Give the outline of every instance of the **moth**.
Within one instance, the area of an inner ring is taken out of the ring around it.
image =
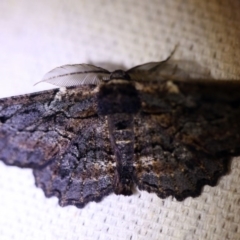
[[[156,194],[161,198],[172,196],[180,201],[190,196],[195,197],[199,196],[204,185],[214,186],[222,175],[226,174],[232,157],[240,155],[240,81],[220,81],[201,75],[186,61],[179,61],[168,59],[160,62],[151,62],[134,67],[126,71],[118,70],[111,72],[102,68],[87,64],[68,65],[56,68],[45,75],[42,81],[56,85],[61,88],[46,91],[0,99],[0,159],[6,164],[20,167],[33,169],[36,185],[42,189],[47,197],[58,196],[60,206],[72,205],[81,208],[91,201],[100,201],[103,197],[113,193],[127,195],[133,194],[135,187]]]

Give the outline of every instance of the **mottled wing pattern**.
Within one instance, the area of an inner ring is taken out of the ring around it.
[[[64,154],[55,158],[52,162],[41,169],[34,170],[34,174],[36,181],[36,185],[42,188],[47,196],[57,196],[59,199],[59,203],[61,206],[74,205],[81,208],[90,201],[100,201],[105,196],[112,192],[113,192],[113,187],[115,163],[109,140],[107,127],[105,119],[94,117],[96,118],[85,119],[81,120],[80,127],[76,133],[76,137],[71,142]]]
[[[0,157],[6,164],[15,165],[22,167],[30,167],[42,165],[52,159],[61,149],[65,149],[69,142],[69,140],[57,132],[56,133],[55,126],[50,124],[55,122],[55,111],[51,110],[47,111],[54,102],[55,97],[58,93],[57,89],[48,91],[2,99],[0,99]],[[58,117],[62,114],[59,112]]]
[[[86,86],[79,88],[70,88],[66,90],[57,89],[3,99],[0,100],[0,157],[6,164],[15,165],[22,167],[37,167],[45,164],[58,154],[62,154],[68,146],[72,139],[74,138],[79,127],[79,122],[83,118],[96,116],[96,103],[95,94],[92,93],[94,87]]]
[[[166,82],[152,83],[149,82],[139,90],[143,108],[135,120],[135,168],[134,179],[140,189],[150,192],[155,192],[159,197],[164,198],[170,195],[174,196],[178,200],[182,200],[189,196],[199,196],[202,186],[207,184],[212,186],[216,184],[218,179],[227,172],[228,168],[229,160],[240,153],[240,84],[226,85],[216,82],[209,82],[210,84],[201,83],[195,84],[179,82]]]
[[[113,156],[110,145],[105,119],[99,118],[96,112],[96,94],[94,90],[96,86],[89,86],[91,85],[65,89],[57,89],[26,95],[3,99],[0,100],[0,159],[9,165],[13,165],[21,167],[30,167],[34,169],[34,173],[36,180],[36,184],[42,188],[47,196],[57,195],[60,199],[60,205],[73,204],[80,207],[92,200],[98,201],[106,194],[112,192],[112,185],[113,177],[111,174],[113,166]]]

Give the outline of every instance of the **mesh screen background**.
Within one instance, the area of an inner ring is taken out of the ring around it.
[[[177,44],[180,44],[174,57],[195,61],[204,67],[208,67],[215,78],[239,79],[240,73],[240,13],[240,2],[232,0],[228,1],[220,0],[205,1],[189,0],[155,0],[146,1],[142,0],[122,1],[98,0],[93,1],[75,0],[64,1],[50,0],[35,1],[25,0],[2,0],[0,4],[0,60],[1,64],[0,77],[0,98],[52,88],[47,84],[33,85],[47,72],[57,66],[76,63],[92,63],[114,69],[114,66],[123,66],[127,68],[148,61],[159,61],[165,59]],[[130,197],[117,196],[112,194],[99,203],[90,203],[83,210],[71,206],[60,208],[55,197],[49,199],[45,198],[42,190],[35,187],[31,170],[8,167],[0,162],[0,239],[42,239],[80,239],[178,239],[240,239],[240,233],[240,164],[239,159],[234,159],[231,165],[231,172],[222,178],[216,188],[205,186],[201,196],[195,199],[189,198],[182,202],[178,202],[170,197],[164,200],[146,192],[140,192]]]

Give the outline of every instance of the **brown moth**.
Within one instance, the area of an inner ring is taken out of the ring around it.
[[[180,201],[190,196],[195,197],[199,195],[204,185],[214,186],[220,177],[228,171],[229,162],[232,157],[240,155],[240,81],[218,81],[197,71],[196,65],[187,62],[168,59],[161,62],[152,62],[137,66],[126,71],[120,70],[110,72],[102,68],[86,64],[68,65],[57,68],[46,74],[42,80],[64,88],[56,89],[8,98],[0,99],[0,158],[4,163],[25,168],[32,168],[37,186],[42,188],[47,197],[57,196],[61,206],[74,205],[81,208],[91,201],[99,201],[105,196],[113,192],[117,194],[132,195],[134,187],[154,193],[161,198],[172,196]]]

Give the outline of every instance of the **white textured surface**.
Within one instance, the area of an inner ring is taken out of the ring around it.
[[[180,45],[175,56],[182,59],[193,60],[202,65],[209,68],[215,77],[229,79],[240,78],[240,26],[239,1],[215,0],[211,1],[183,0],[154,1],[136,0],[97,0],[93,1],[73,0],[66,1],[50,0],[35,1],[25,0],[0,0],[0,84],[0,98],[50,88],[46,83],[33,87],[34,83],[40,80],[45,73],[57,66],[76,63],[98,63],[118,65],[129,67],[148,61],[158,61],[167,57],[178,42]],[[72,207],[59,208],[56,198],[45,199],[41,189],[35,187],[31,171],[6,166],[0,162],[0,239],[22,239],[26,240],[63,239],[79,240],[92,239],[106,240],[111,239],[206,239],[240,239],[240,233],[240,164],[239,159],[234,159],[231,166],[232,170],[230,174],[222,178],[217,187],[205,187],[201,196],[195,199],[188,198],[183,202],[178,202],[170,198],[163,200],[145,192],[129,197],[111,195],[99,203],[90,203],[83,210]]]

